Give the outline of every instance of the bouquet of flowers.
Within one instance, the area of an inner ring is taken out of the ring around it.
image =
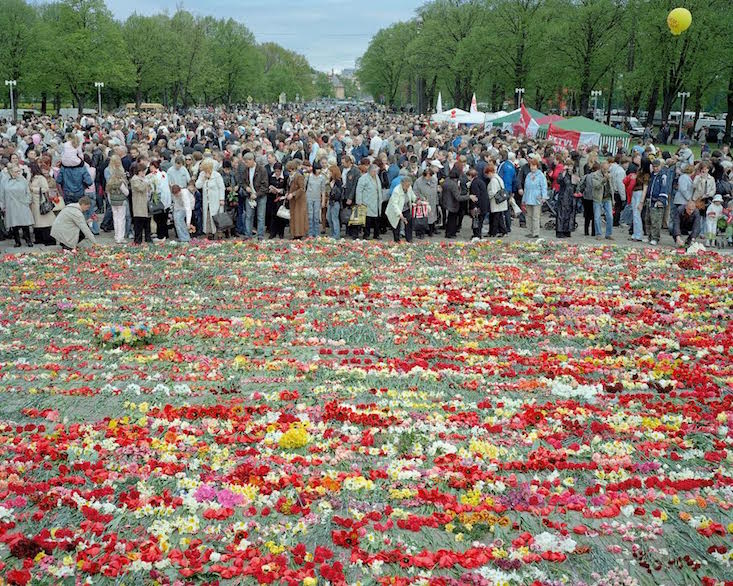
[[[130,347],[147,345],[152,342],[154,335],[154,331],[147,324],[141,324],[123,325],[115,324],[105,325],[99,329],[98,338],[103,346],[112,347],[128,346]]]

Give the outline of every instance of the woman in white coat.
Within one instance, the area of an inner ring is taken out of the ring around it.
[[[5,214],[5,226],[11,233],[15,241],[15,247],[21,247],[20,233],[22,231],[27,247],[33,247],[30,234],[30,228],[33,224],[34,220],[31,210],[31,204],[32,200],[28,181],[22,174],[20,166],[16,164],[10,164],[7,169],[8,177],[3,180],[0,186],[0,208]]]
[[[207,158],[200,163],[199,170],[199,174],[196,183],[196,187],[201,190],[202,196],[203,219],[204,231],[210,240],[217,231],[213,218],[225,204],[225,189],[223,180],[219,172],[214,170],[214,160]]]
[[[507,234],[505,219],[505,213],[508,209],[508,198],[500,203],[496,201],[496,195],[505,188],[503,180],[497,173],[493,164],[489,164],[486,169],[485,173],[488,181],[487,185],[490,207],[490,236],[497,236],[502,237]]]
[[[399,242],[402,228],[404,225],[406,241],[412,243],[412,220],[411,207],[416,201],[416,196],[412,188],[412,178],[408,175],[401,177],[400,184],[396,186],[387,204],[386,213],[387,218],[393,229],[394,242]]]
[[[150,162],[148,169],[148,174],[145,178],[148,183],[151,187],[151,199],[162,204],[163,210],[157,212],[152,216],[156,224],[156,240],[162,241],[168,237],[168,211],[172,204],[171,194],[167,176],[160,168],[160,161],[154,160]]]

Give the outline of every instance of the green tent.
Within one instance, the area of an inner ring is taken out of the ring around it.
[[[506,124],[514,124],[520,121],[521,111],[522,110],[518,109],[504,116],[491,121],[491,124],[495,127],[500,127]],[[546,115],[532,108],[526,107],[532,118],[536,120],[545,116]]]
[[[624,148],[628,151],[630,147],[630,134],[618,129],[582,116],[579,116],[551,123],[553,127],[563,130],[584,133],[595,133],[600,135],[600,139],[599,146],[607,145],[613,153],[618,139],[623,141]],[[537,138],[544,139],[547,137],[549,125],[541,125],[537,133]]]

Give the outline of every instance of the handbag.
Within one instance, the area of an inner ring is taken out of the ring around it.
[[[352,212],[348,224],[350,226],[366,226],[367,206],[363,205],[357,205],[352,208]]]
[[[495,203],[498,204],[505,203],[503,202],[507,201],[509,196],[504,188],[500,188],[494,196]]]
[[[234,222],[229,214],[225,212],[221,212],[214,215],[213,220],[218,231],[225,231],[230,229],[234,227]]]
[[[159,195],[153,194],[148,202],[148,211],[150,215],[154,215],[163,213],[165,209],[160,199]]]
[[[427,232],[429,228],[428,218],[429,212],[429,206],[427,202],[419,201],[412,205],[411,211],[412,219],[412,225],[413,231],[419,234]]]
[[[352,208],[348,207],[342,207],[340,210],[339,215],[341,225],[342,224],[346,224],[348,225],[352,212]]]
[[[290,211],[286,206],[285,204],[282,204],[278,209],[276,213],[277,217],[282,218],[280,219],[290,220],[291,216],[291,212]]]
[[[48,192],[41,191],[39,195],[39,210],[41,215],[46,215],[54,211],[55,204],[49,200]]]

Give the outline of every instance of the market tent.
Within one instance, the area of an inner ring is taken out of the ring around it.
[[[496,119],[502,117],[507,116],[508,112],[501,110],[500,111],[492,113],[487,113],[485,116],[485,122],[491,122]]]
[[[431,121],[437,123],[471,124],[482,124],[485,120],[485,114],[481,112],[467,112],[458,108],[453,108],[443,112],[440,114],[433,114],[431,117]]]
[[[617,140],[622,140],[624,148],[628,150],[630,146],[630,134],[599,122],[580,116],[551,123],[547,126],[541,126],[537,134],[537,138],[547,138],[553,140],[557,143],[571,146],[575,144],[574,149],[579,144],[594,144],[600,146],[606,146],[613,151]]]
[[[502,127],[506,124],[509,128],[521,120],[521,109],[516,109],[504,116],[491,120],[491,124],[495,127]],[[531,108],[527,107],[526,108],[534,120],[545,117],[545,114]]]
[[[560,121],[564,120],[564,117],[557,115],[548,115],[536,120],[539,125],[548,125],[551,123]]]

